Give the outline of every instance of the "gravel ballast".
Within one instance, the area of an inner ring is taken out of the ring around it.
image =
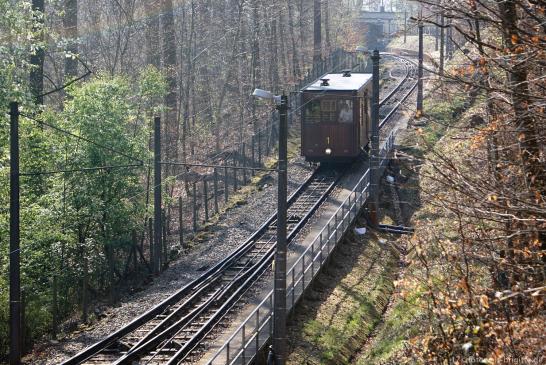
[[[141,292],[122,298],[117,307],[110,307],[104,312],[104,316],[96,322],[72,332],[58,342],[46,342],[36,346],[35,350],[31,355],[33,364],[58,364],[64,361],[122,327],[167,298],[187,284],[201,275],[205,269],[213,265],[226,256],[242,243],[276,211],[277,178],[275,174],[271,174],[267,179],[267,184],[253,190],[244,197],[245,204],[230,209],[222,214],[217,225],[208,228],[208,239],[204,242],[195,245],[193,249],[171,264],[169,268],[165,271]],[[314,170],[300,156],[290,161],[288,175],[288,188],[289,194],[294,191],[309,178]]]

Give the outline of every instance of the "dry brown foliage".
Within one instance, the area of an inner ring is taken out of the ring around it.
[[[544,70],[546,57],[545,20],[546,7],[543,2],[519,0],[493,1],[455,1],[423,1],[427,21],[436,24],[436,15],[443,13],[453,28],[453,47],[466,50],[464,63],[445,75],[444,81],[457,85],[459,90],[474,90],[483,96],[482,124],[466,125],[459,133],[460,144],[451,144],[451,150],[430,148],[428,166],[422,173],[425,198],[435,206],[435,213],[447,217],[449,221],[442,233],[431,236],[423,232],[414,242],[417,260],[427,280],[420,284],[426,295],[425,302],[430,331],[412,344],[411,353],[418,362],[445,364],[487,363],[504,364],[540,364],[546,362],[545,317],[544,297],[546,290],[545,277],[546,212],[545,195],[546,181],[544,147],[546,124],[544,116],[545,96]]]

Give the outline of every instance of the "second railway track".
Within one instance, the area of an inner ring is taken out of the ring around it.
[[[272,215],[262,227],[228,257],[214,266],[200,277],[187,285],[168,299],[116,332],[68,360],[63,364],[176,364],[187,361],[190,357],[198,355],[203,340],[224,317],[249,288],[254,283],[263,275],[270,266],[273,259],[276,237],[276,216]],[[320,168],[290,197],[287,218],[288,225],[287,229],[289,243],[318,208],[334,187],[341,174],[338,170]]]
[[[256,232],[227,257],[218,263],[170,297],[135,320],[97,343],[89,347],[63,363],[64,365],[83,364],[173,364],[188,363],[198,358],[205,346],[203,342],[211,332],[226,316],[252,285],[260,279],[271,265],[274,256],[276,240],[276,215],[272,215]],[[289,244],[330,193],[342,175],[342,171],[320,167],[288,200],[287,224],[288,240]],[[393,113],[415,87],[413,80],[415,72],[413,63],[401,57],[390,55],[400,61],[405,73],[401,81],[381,102],[381,127],[385,124]]]
[[[385,57],[393,58],[399,64],[400,68],[395,68],[392,73],[401,73],[401,75],[395,75],[402,80],[380,101],[380,123],[379,128],[381,129],[389,120],[394,113],[398,110],[400,106],[407,98],[415,88],[417,85],[417,67],[414,62],[403,57],[392,54],[385,54]]]

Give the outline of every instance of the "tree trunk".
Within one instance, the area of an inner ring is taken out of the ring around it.
[[[527,54],[519,52],[517,48],[522,47],[521,32],[518,28],[518,12],[515,0],[503,0],[497,2],[501,21],[505,48],[510,58],[508,70],[508,89],[511,96],[514,113],[515,141],[519,146],[520,158],[522,163],[525,184],[524,188],[528,199],[532,202],[537,196],[544,197],[546,185],[544,167],[541,154],[541,148],[539,144],[542,139],[537,129],[538,121],[532,111],[534,101],[530,96],[528,75],[529,69]],[[532,240],[532,233],[527,236],[528,240],[513,240],[509,237],[507,242],[509,255],[514,256],[513,247],[520,252],[523,248],[513,246],[517,244],[526,246],[525,249],[529,247]],[[511,221],[508,233],[520,232],[526,228],[521,221]],[[546,231],[537,231],[542,250],[546,250]],[[516,282],[521,279],[517,271],[512,278]],[[520,313],[524,312],[522,303],[518,302]],[[542,261],[546,264],[546,256],[542,255]],[[543,278],[543,270],[538,276]]]
[[[299,25],[298,23],[300,30],[300,48],[302,52],[301,53],[301,65],[305,67],[305,57],[306,51],[305,53],[306,46],[305,48],[306,42],[305,29],[304,14],[305,4],[305,0],[300,0],[299,5],[298,11],[299,13]]]
[[[149,20],[146,29],[146,34],[145,38],[146,44],[146,62],[148,65],[152,65],[159,69],[160,68],[159,31],[160,25],[159,27],[158,0],[150,0],[144,2],[145,10],[149,16]]]
[[[526,171],[526,176],[529,188],[533,191],[544,193],[545,181],[545,173],[544,167],[541,162],[540,149],[538,143],[540,136],[536,128],[536,121],[530,112],[530,107],[533,102],[529,96],[528,73],[528,67],[525,54],[519,55],[517,48],[521,45],[521,41],[520,32],[518,28],[518,18],[516,6],[516,2],[512,0],[504,0],[498,2],[499,11],[503,27],[505,47],[510,50],[513,65],[509,72],[509,89],[511,94],[515,117],[515,124],[517,131],[516,137],[519,142],[521,153],[521,158]]]
[[[179,138],[179,132],[177,94],[177,82],[175,69],[177,61],[176,52],[177,48],[176,43],[174,24],[173,4],[171,0],[162,0],[162,18],[163,50],[163,66],[166,73],[168,85],[168,90],[165,99],[166,108],[165,135],[165,155],[167,160],[173,160],[177,155],[177,145]]]
[[[330,29],[329,8],[328,0],[323,0],[324,23],[325,31],[326,52],[327,56],[330,53],[331,49]]]
[[[221,147],[222,127],[222,113],[227,92],[228,87],[232,81],[232,76],[236,66],[235,62],[238,49],[237,44],[241,31],[241,20],[244,0],[241,0],[238,6],[237,15],[237,29],[234,38],[233,45],[228,63],[227,64],[227,71],[222,81],[222,89],[221,89],[217,104],[214,109],[213,116],[213,123],[215,134],[215,142],[216,152],[219,152]]]
[[[30,62],[33,67],[30,73],[30,84],[32,93],[35,99],[36,103],[43,104],[43,96],[42,96],[44,88],[44,78],[43,74],[44,68],[44,61],[45,53],[42,48],[39,48],[35,50],[35,53],[31,57]],[[32,0],[32,8],[35,12],[39,12],[44,13],[44,0]]]
[[[314,39],[313,46],[314,44],[313,61],[314,65],[318,65],[320,63],[322,55],[321,49],[322,45],[321,34],[321,0],[314,0],[313,16],[314,32]]]
[[[185,54],[187,66],[187,79],[185,82],[184,90],[182,95],[183,99],[182,101],[183,107],[182,154],[182,159],[184,163],[187,158],[187,138],[190,128],[190,95],[193,91],[193,86],[195,78],[194,63],[193,59],[194,57],[194,43],[196,34],[195,33],[195,2],[191,0],[191,12],[189,28],[189,39],[186,47],[186,51],[181,54]]]
[[[287,0],[288,16],[289,29],[291,45],[292,53],[292,69],[293,75],[295,80],[299,80],[301,74],[299,64],[299,59],[297,49],[298,49],[294,30],[294,17],[293,13],[294,11],[293,7],[292,0]]]
[[[282,68],[282,75],[284,82],[288,81],[289,75],[288,76],[289,68],[289,60],[288,58],[289,54],[287,50],[287,45],[285,41],[287,38],[285,30],[284,14],[281,12],[279,13],[278,32],[278,39],[282,40],[279,45],[281,57],[280,61]]]
[[[440,33],[440,53],[439,58],[440,56],[439,65],[439,75],[442,76],[444,75],[444,65],[445,53],[444,55],[445,49],[445,30],[444,26],[445,20],[443,12],[440,16],[440,26],[441,24]]]
[[[253,37],[252,56],[251,67],[252,71],[251,80],[253,90],[258,87],[261,81],[260,49],[260,44],[259,39],[260,35],[259,30],[260,17],[258,9],[259,3],[257,0],[253,0],[253,22],[252,39]],[[259,130],[258,121],[256,115],[256,103],[251,102],[252,118],[254,134]],[[290,0],[287,1],[290,3]]]
[[[75,56],[78,52],[78,11],[78,0],[66,0],[65,5],[65,12],[63,20],[63,24],[65,32],[65,37],[67,41],[67,46],[66,51],[74,57],[65,57],[65,79],[69,79],[78,75],[78,62]]]
[[[276,35],[277,31],[277,20],[273,19],[271,23],[270,36],[270,47],[271,53],[270,76],[272,87],[273,92],[277,92],[280,83],[278,70],[279,64],[278,60],[277,39]]]

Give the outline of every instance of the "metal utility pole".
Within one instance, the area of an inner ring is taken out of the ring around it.
[[[380,56],[378,50],[374,50],[371,57],[372,61],[372,101],[371,120],[372,124],[371,133],[371,146],[370,171],[370,192],[372,200],[370,215],[372,224],[376,226],[378,225],[379,193],[379,110],[379,68]]]
[[[153,261],[152,265],[154,273],[158,275],[161,269],[162,227],[162,213],[161,206],[162,208],[161,167],[161,130],[160,123],[161,121],[159,117],[155,117],[154,122],[154,224],[153,255]]]
[[[288,99],[286,95],[282,95],[281,102],[277,107],[280,119],[279,124],[279,134],[278,193],[277,232],[277,242],[275,258],[274,287],[274,317],[273,340],[273,350],[277,360],[276,365],[284,365],[286,360],[287,341],[286,326],[286,274],[287,238],[287,128]]]
[[[439,71],[439,75],[442,76],[444,75],[444,64],[445,36],[444,21],[444,17],[443,12],[440,17],[440,58]]]
[[[424,53],[423,46],[423,24],[422,20],[419,20],[418,27],[419,44],[418,59],[418,72],[417,95],[417,107],[416,114],[419,118],[423,112],[423,51]]]
[[[10,103],[10,249],[9,255],[10,265],[10,290],[9,294],[10,306],[10,352],[9,357],[10,365],[17,365],[21,364],[22,344],[21,311],[20,265],[20,184],[19,161],[19,107],[17,102]]]

